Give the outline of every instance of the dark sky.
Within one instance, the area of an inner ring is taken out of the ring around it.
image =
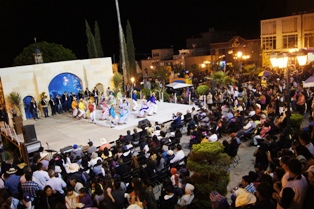
[[[259,20],[283,16],[287,13],[287,0],[221,0],[217,1],[207,0],[119,0],[120,10],[123,29],[125,29],[127,19],[131,24],[137,59],[149,57],[152,49],[157,48],[167,48],[172,46],[176,50],[185,48],[185,39],[206,31],[213,26],[217,30],[233,30],[246,39],[259,38],[260,25]],[[119,44],[118,29],[115,0],[0,0],[0,67],[7,67],[12,66],[13,60],[23,49],[34,42],[34,36],[39,41],[45,41],[60,44],[72,50],[80,60],[88,58],[86,49],[85,20],[86,18],[93,30],[94,22],[98,21],[102,37],[103,48],[105,56],[115,56],[118,60]]]

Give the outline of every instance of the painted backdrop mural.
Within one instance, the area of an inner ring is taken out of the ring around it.
[[[51,81],[48,88],[49,90],[49,95],[52,95],[54,99],[58,93],[61,96],[64,92],[65,90],[69,95],[71,91],[74,95],[77,95],[80,90],[82,90],[82,80],[75,75],[70,73],[63,73],[54,77]]]

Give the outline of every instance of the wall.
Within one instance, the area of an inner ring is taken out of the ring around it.
[[[57,75],[61,73],[70,73],[74,74],[82,80],[84,90],[87,86],[90,89],[92,89],[99,83],[103,84],[104,88],[107,89],[108,85],[113,86],[111,80],[113,75],[112,64],[111,58],[96,58],[98,59],[93,59],[69,61],[24,66],[4,68],[0,68],[0,72],[4,95],[4,96],[8,95],[11,91],[19,92],[22,98],[22,99],[27,96],[33,96],[38,102],[40,99],[40,95],[43,91],[48,93],[48,87],[51,80]],[[24,107],[22,103],[22,105],[23,116],[25,120]]]

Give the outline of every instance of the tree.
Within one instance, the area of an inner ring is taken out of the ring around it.
[[[235,83],[236,82],[235,78],[234,78],[230,76],[229,75],[229,74],[222,71],[216,71],[218,72],[213,72],[211,76],[204,77],[207,79],[211,80],[215,80],[217,84],[222,85],[226,85],[231,83]]]
[[[23,51],[15,58],[13,62],[13,66],[18,66],[35,64],[34,58],[33,54],[36,48],[40,49],[41,53],[42,51],[44,63],[56,62],[61,61],[72,60],[76,60],[77,58],[75,54],[69,49],[65,48],[61,45],[53,43],[49,43],[42,41],[44,42],[40,42],[34,43],[23,49]]]
[[[118,72],[114,73],[114,74],[112,78],[112,81],[114,85],[114,91],[117,92],[117,90],[122,88],[123,81],[123,77],[122,74],[121,74]]]
[[[95,26],[94,30],[95,34],[94,40],[95,38],[95,42],[97,53],[97,57],[99,58],[104,56],[103,54],[103,50],[101,42],[101,37],[99,27],[97,21],[95,21]]]
[[[161,66],[157,67],[154,71],[153,69],[152,76],[155,79],[157,79],[163,82],[166,82],[169,77],[171,74],[171,72],[164,66]]]
[[[131,26],[129,20],[127,20],[126,32],[126,36],[127,40],[126,39],[127,49],[128,56],[129,68],[130,74],[131,76],[135,76],[136,74],[136,68],[135,53],[135,49],[133,39]]]
[[[207,142],[205,143],[193,145],[192,150],[188,159],[187,160],[187,168],[194,174],[190,177],[193,184],[197,189],[195,197],[195,201],[199,208],[211,208],[208,196],[210,191],[216,191],[224,196],[227,192],[227,186],[230,180],[229,172],[225,169],[230,165],[230,157],[225,153],[223,153],[225,147],[219,142]]]
[[[196,92],[200,95],[207,95],[209,90],[209,86],[205,85],[201,85],[197,87]]]
[[[130,80],[130,70],[128,58],[127,47],[125,39],[124,33],[122,33],[122,43],[124,47],[124,51],[125,63],[126,61],[125,65],[126,71],[124,75],[124,71],[123,73],[124,81],[128,82],[123,85],[127,85],[127,84]],[[122,52],[120,49],[120,66],[123,68],[123,65],[122,60],[123,62],[122,56]],[[123,70],[122,68],[122,72]]]
[[[95,41],[95,39],[92,33],[89,25],[86,19],[85,21],[86,30],[87,42],[87,46],[88,54],[89,58],[94,58],[98,57],[97,55],[97,51]]]

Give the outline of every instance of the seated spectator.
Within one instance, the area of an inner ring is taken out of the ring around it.
[[[75,162],[79,161],[77,160],[83,157],[84,155],[82,149],[81,151],[81,147],[80,149],[77,144],[74,144],[73,147],[73,151],[71,153],[71,158],[72,160],[70,161]]]
[[[117,162],[118,162],[118,164],[115,168],[116,173],[120,175],[121,176],[125,173],[127,173],[131,171],[131,167],[127,164],[125,164],[122,158],[119,158]]]
[[[255,204],[255,205],[252,206],[251,209],[266,209],[264,208],[270,209],[274,209],[276,208],[276,204],[274,202],[271,197],[272,189],[272,185],[265,182],[263,182],[257,186],[256,190],[256,194],[257,200]]]
[[[208,132],[208,137],[207,138],[209,142],[216,142],[218,139],[218,137],[216,133],[215,133],[211,130],[209,131]]]
[[[132,142],[133,138],[132,134],[131,136],[131,131],[129,130],[127,130],[127,135],[125,135],[121,141],[124,145],[125,144],[129,142]]]
[[[51,169],[49,169],[48,172],[48,174],[50,178],[46,183],[46,187],[48,184],[52,189],[53,190],[57,191],[61,194],[64,194],[64,192],[63,188],[67,187],[66,186],[66,184],[63,179],[55,177],[55,171]]]
[[[242,177],[242,181],[241,184],[244,189],[249,192],[253,194],[256,192],[256,188],[255,188],[251,178],[249,178],[251,177],[247,175]]]
[[[249,120],[247,124],[241,129],[243,130],[238,131],[236,136],[239,138],[240,138],[246,134],[247,133],[249,133],[256,128],[256,124],[253,120],[252,118],[247,119]]]
[[[195,188],[192,184],[188,183],[187,183],[185,187],[185,192],[183,196],[178,200],[180,201],[178,201],[181,206],[190,205],[194,198],[194,193],[193,193]]]
[[[98,160],[101,160],[102,161],[101,157],[98,156],[98,153],[94,152],[93,154],[92,152],[91,159],[89,162],[89,165],[92,169],[94,165],[96,165]]]
[[[261,141],[265,141],[264,140],[266,137],[268,133],[271,129],[271,126],[266,122],[265,122],[261,129],[261,132],[260,130],[259,135],[255,135],[253,138],[253,143],[255,146],[259,144],[258,143]]]
[[[96,146],[94,146],[92,141],[90,141],[88,142],[89,148],[88,146],[87,152],[88,154],[92,154],[92,153],[97,151],[97,150]]]
[[[174,158],[171,160],[170,161],[171,164],[175,163],[179,161],[180,161],[185,158],[185,154],[183,150],[182,151],[182,147],[179,143],[176,147],[176,150]]]
[[[79,190],[84,187],[82,183],[81,182],[77,182],[79,181],[74,177],[71,177],[69,180],[69,184],[73,187],[75,192],[78,193],[79,193]]]
[[[181,125],[181,117],[182,113],[178,112],[177,112],[176,116],[175,114],[173,114],[172,119],[173,121],[170,126],[171,126],[171,128],[173,131],[180,127]]]
[[[174,191],[174,187],[170,184],[169,184],[164,187],[165,193],[165,195],[160,197],[160,204],[161,208],[166,209],[174,209],[176,204],[177,204],[178,200],[178,198]]]

